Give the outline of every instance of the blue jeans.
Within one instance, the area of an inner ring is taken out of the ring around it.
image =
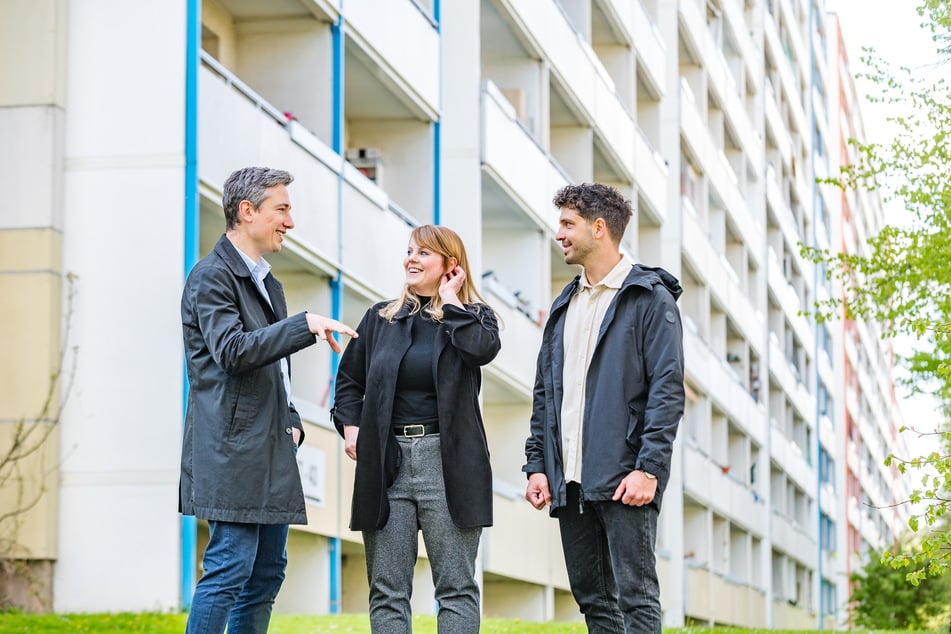
[[[268,628],[272,607],[285,576],[288,525],[249,524],[209,521],[210,538],[203,557],[203,574],[196,587],[186,627],[186,634],[222,634],[227,626],[229,634],[265,634]]]
[[[454,525],[448,509],[442,469],[440,436],[436,434],[415,438],[396,437],[402,454],[397,478],[388,491],[390,515],[383,529],[363,532],[370,589],[370,620],[372,634],[409,634],[412,630],[411,603],[414,567],[417,559],[418,532],[421,531],[429,558],[438,606],[437,631],[441,634],[478,634],[480,625],[479,588],[475,580],[475,564],[482,528],[461,529]]]
[[[661,633],[661,609],[654,551],[659,510],[655,504],[635,507],[612,501],[598,502],[582,501],[578,483],[568,483],[567,504],[557,512],[570,586],[574,597],[584,615],[589,634],[630,634]]]

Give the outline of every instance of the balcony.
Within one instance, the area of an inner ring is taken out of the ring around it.
[[[665,46],[656,26],[645,10],[640,0],[634,0],[630,3],[633,11],[633,35],[638,63],[638,72],[658,97],[663,97],[665,91],[666,55]]]
[[[760,265],[759,256],[763,239],[759,232],[737,183],[736,177],[722,152],[715,147],[705,121],[698,109],[689,87],[681,80],[681,104],[680,123],[682,140],[689,146],[700,163],[700,168],[709,176],[709,184],[716,192],[741,235],[744,242],[750,247],[749,254],[756,265]]]
[[[540,48],[551,63],[551,71],[560,79],[559,83],[571,89],[571,97],[584,113],[594,129],[627,177],[633,182],[635,159],[634,144],[635,124],[631,115],[624,107],[616,95],[613,82],[593,50],[570,25],[556,3],[539,3],[534,0],[512,0],[509,4],[516,19],[525,25],[525,30],[534,36]]]
[[[483,289],[487,295],[487,300],[503,323],[500,335],[502,346],[497,358],[490,365],[502,374],[511,387],[518,387],[524,394],[530,394],[536,372],[536,361],[541,344],[542,332],[540,321],[533,321],[511,304],[511,300],[502,292],[496,291],[488,283]]]
[[[835,449],[836,445],[834,429],[832,421],[828,415],[822,414],[820,417],[819,431],[820,443],[831,455],[835,455],[836,451]]]
[[[732,128],[736,132],[739,142],[751,163],[755,165],[762,163],[762,154],[758,140],[740,97],[732,74],[719,46],[714,42],[705,23],[698,4],[689,2],[680,2],[679,6],[681,23],[693,41],[700,58],[704,60],[710,87],[714,92]]]
[[[651,207],[650,211],[656,220],[662,224],[666,221],[667,211],[667,185],[668,169],[662,157],[651,145],[642,129],[638,125],[635,140],[636,170],[637,168],[636,179],[638,190]]]
[[[729,476],[730,465],[719,465],[696,449],[686,445],[684,457],[685,469],[684,482],[685,490],[697,499],[706,500],[710,508],[727,517],[734,523],[744,527],[757,536],[765,536],[767,508],[759,494],[736,478],[747,478],[748,473],[745,467],[734,477]]]
[[[217,188],[237,165],[278,165],[295,175],[292,194],[297,224],[292,237],[307,254],[321,261],[329,269],[344,265],[350,278],[377,296],[391,296],[403,283],[401,263],[412,220],[391,201],[387,193],[349,164],[299,123],[290,120],[211,58],[205,58],[200,73],[199,131],[201,135],[199,146],[200,180]],[[346,250],[345,262],[337,262],[341,218],[344,243],[359,244],[361,248]],[[343,210],[338,209],[335,196],[328,196],[328,192],[335,192],[343,187]],[[365,253],[372,253],[377,257],[367,258]]]
[[[360,48],[372,58],[378,68],[403,87],[405,91],[430,118],[435,118],[440,102],[440,45],[439,34],[430,21],[411,0],[390,0],[386,2],[385,17],[381,15],[380,3],[373,0],[346,0],[344,12],[349,28],[347,34],[360,44]],[[413,42],[412,46],[407,46],[405,42]]]
[[[783,515],[773,512],[772,531],[773,543],[776,548],[785,552],[790,558],[794,559],[809,568],[814,568],[817,560],[817,541],[807,533],[804,528],[795,524]]]
[[[760,407],[729,367],[725,359],[721,359],[712,353],[708,346],[690,326],[685,318],[684,339],[684,355],[689,361],[686,368],[687,373],[703,392],[710,395],[720,408],[727,412],[754,441],[761,446],[765,444],[765,422],[763,413]]]
[[[569,587],[557,522],[552,521],[547,512],[540,512],[531,507],[522,497],[524,486],[516,487],[496,483],[494,499],[494,525],[498,530],[485,531],[483,535],[482,556],[483,571],[544,586],[551,585],[564,589]],[[531,547],[527,547],[522,536],[532,534]]]
[[[568,178],[518,121],[515,110],[492,82],[486,81],[482,94],[483,122],[482,155],[483,169],[487,171],[503,190],[508,191],[539,227],[554,231],[558,222],[551,203],[553,193],[570,182]]]
[[[802,450],[780,430],[775,427],[770,427],[771,439],[771,456],[782,469],[796,484],[800,488],[805,491],[810,491],[814,490],[816,475],[807,462]]]
[[[769,126],[776,141],[777,148],[781,156],[784,165],[789,166],[791,161],[792,141],[788,130],[779,109],[779,96],[771,81],[766,80],[765,116],[766,124]]]
[[[743,62],[746,76],[753,81],[754,88],[758,88],[760,84],[758,59],[762,52],[756,50],[751,37],[747,36],[749,32],[745,19],[740,10],[741,3],[727,2],[720,5],[732,32],[736,34],[735,43]]]
[[[774,86],[777,92],[783,93],[787,98],[787,106],[793,119],[792,126],[801,131],[809,130],[806,120],[805,112],[801,101],[797,98],[800,92],[794,83],[793,70],[789,64],[780,63],[787,58],[786,53],[782,46],[775,21],[771,20],[765,20],[764,37],[766,45],[771,51],[773,59],[779,64],[778,70],[782,86]]]
[[[766,601],[765,594],[760,590],[745,584],[734,582],[718,574],[702,568],[688,567],[686,571],[686,584],[685,609],[688,614],[697,618],[749,627],[754,627],[765,622]]]

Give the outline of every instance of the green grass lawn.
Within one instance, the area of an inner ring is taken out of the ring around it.
[[[103,614],[81,615],[30,615],[18,613],[0,613],[0,634],[47,634],[58,633],[117,634],[182,634],[186,619],[184,614]],[[316,616],[274,615],[269,632],[273,634],[295,634],[340,633],[366,634],[370,632],[367,615]],[[487,634],[582,634],[586,631],[582,623],[537,623],[512,620],[487,619],[482,622],[481,632]],[[782,634],[779,630],[719,628],[677,628],[665,630],[665,634],[753,634],[761,633]],[[414,617],[414,634],[436,634],[436,622],[433,616]],[[795,634],[810,634],[805,631],[799,631]]]

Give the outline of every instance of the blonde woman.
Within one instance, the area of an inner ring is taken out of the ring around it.
[[[413,229],[403,264],[406,281],[400,298],[370,307],[357,329],[360,337],[351,341],[342,357],[336,382],[334,422],[345,439],[345,452],[356,464],[350,529],[363,531],[370,591],[370,622],[374,634],[411,632],[410,599],[417,553],[417,532],[421,530],[431,566],[438,609],[438,632],[445,634],[478,633],[480,620],[479,588],[475,580],[475,560],[482,528],[492,524],[492,477],[486,438],[478,401],[482,367],[496,356],[500,348],[497,318],[474,288],[464,245],[458,235],[446,227],[427,225]]]

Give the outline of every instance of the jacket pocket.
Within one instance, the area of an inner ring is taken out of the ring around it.
[[[237,383],[232,416],[229,428],[229,437],[233,438],[245,432],[251,428],[258,413],[260,390],[256,384],[257,372],[243,374]]]
[[[626,442],[629,448],[635,455],[639,452],[641,445],[641,436],[644,426],[644,422],[643,413],[640,407],[638,407],[636,403],[632,402],[627,404],[629,413],[626,434]]]

